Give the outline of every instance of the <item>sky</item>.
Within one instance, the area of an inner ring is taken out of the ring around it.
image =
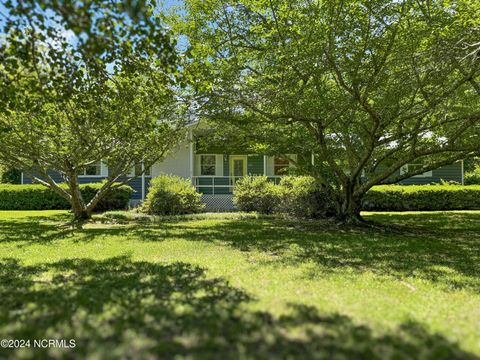
[[[5,16],[7,12],[4,4],[6,0],[0,0],[0,38],[3,33],[3,30],[6,23],[6,20]],[[172,6],[177,6],[182,4],[183,0],[159,0],[160,6],[164,8],[167,12]],[[70,30],[66,31],[62,30],[63,35],[65,36],[72,45],[75,44],[76,40],[74,33]],[[185,49],[187,42],[184,38],[180,38],[177,44],[177,48],[181,51]]]
[[[0,0],[0,25],[1,29],[0,30],[0,34],[3,30],[3,26],[5,25],[5,19],[4,14],[5,16],[7,12],[4,4],[6,0]],[[173,6],[177,6],[182,4],[184,2],[181,0],[159,0],[159,1],[167,10]],[[15,0],[13,1],[15,4]]]

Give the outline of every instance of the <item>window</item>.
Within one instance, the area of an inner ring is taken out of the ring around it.
[[[79,173],[80,176],[101,176],[101,162],[99,161],[86,166],[83,170],[82,169]]]
[[[216,156],[214,155],[201,155],[200,160],[200,165],[201,175],[209,175],[214,176],[216,171],[215,167],[216,165]]]
[[[412,172],[416,171],[420,169],[425,165],[423,164],[408,164],[401,167],[400,172],[402,174],[404,174],[408,172]],[[426,172],[415,175],[412,177],[431,177],[433,173],[432,170]]]
[[[132,170],[130,176],[141,176],[142,174],[142,164],[136,164]],[[151,167],[145,169],[144,175],[148,177],[149,176],[151,176]]]
[[[289,160],[281,157],[275,157],[274,160],[274,175],[279,176],[288,174],[288,172],[290,164]]]

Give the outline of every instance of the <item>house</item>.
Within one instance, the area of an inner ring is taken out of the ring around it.
[[[195,141],[189,140],[177,146],[168,157],[145,171],[144,175],[137,177],[141,172],[141,167],[136,167],[129,175],[132,179],[129,184],[135,191],[132,196],[132,204],[137,204],[145,199],[151,179],[163,173],[176,175],[185,178],[190,179],[198,191],[203,194],[203,198],[208,210],[233,210],[232,193],[235,182],[239,179],[248,175],[257,176],[262,175],[266,176],[272,181],[278,183],[282,176],[286,175],[296,162],[301,160],[295,155],[289,155],[290,160],[284,158],[251,153],[235,150],[229,151],[210,149],[203,149],[196,145]],[[437,183],[441,181],[453,181],[463,184],[463,160],[410,178],[402,181],[401,185]],[[102,163],[90,165],[79,177],[79,183],[99,182],[108,176],[108,168]],[[419,164],[408,164],[399,171],[407,171],[413,167],[423,166]],[[28,184],[33,181],[22,173],[22,184]],[[55,181],[62,182],[62,176],[51,174]],[[312,158],[304,157],[304,161],[312,161]],[[193,134],[190,130],[189,139],[193,139]]]

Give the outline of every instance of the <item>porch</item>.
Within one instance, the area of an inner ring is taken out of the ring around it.
[[[294,158],[290,159],[254,154],[226,154],[204,153],[196,153],[194,156],[194,166],[192,178],[192,183],[199,193],[206,195],[231,195],[236,182],[240,179],[246,176],[266,176],[270,182],[278,184],[283,176],[288,174],[289,168],[294,166]]]
[[[236,182],[244,176],[193,176],[192,181],[193,184],[199,193],[206,195],[229,195],[233,194],[233,189]],[[281,181],[281,176],[268,176],[267,179],[272,182],[277,184]],[[255,176],[259,176],[257,173]]]

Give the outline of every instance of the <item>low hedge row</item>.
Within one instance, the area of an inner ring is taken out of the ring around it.
[[[0,210],[41,210],[70,209],[69,203],[63,198],[53,191],[41,185],[36,184],[30,185],[22,185],[0,184]],[[98,204],[95,211],[119,210],[127,208],[133,189],[125,184],[120,187],[110,190]],[[85,201],[90,201],[102,185],[101,183],[93,183],[89,184],[84,184],[80,185],[80,190]]]
[[[473,210],[480,209],[480,185],[471,185],[467,186],[453,185],[410,185],[406,186],[394,185],[374,186],[365,196],[363,200],[363,209],[371,211],[423,211],[446,210]]]
[[[267,214],[276,213],[281,213],[300,218],[317,218],[328,217],[334,213],[334,203],[330,196],[310,177],[284,177],[279,185],[272,184],[266,177],[247,177],[236,183],[234,190],[234,203],[238,210],[250,212],[254,211]],[[406,186],[394,185],[375,186],[363,197],[362,209],[369,211],[423,211],[446,210],[471,210],[480,209],[480,185],[461,186],[444,184],[445,185],[410,185]]]

